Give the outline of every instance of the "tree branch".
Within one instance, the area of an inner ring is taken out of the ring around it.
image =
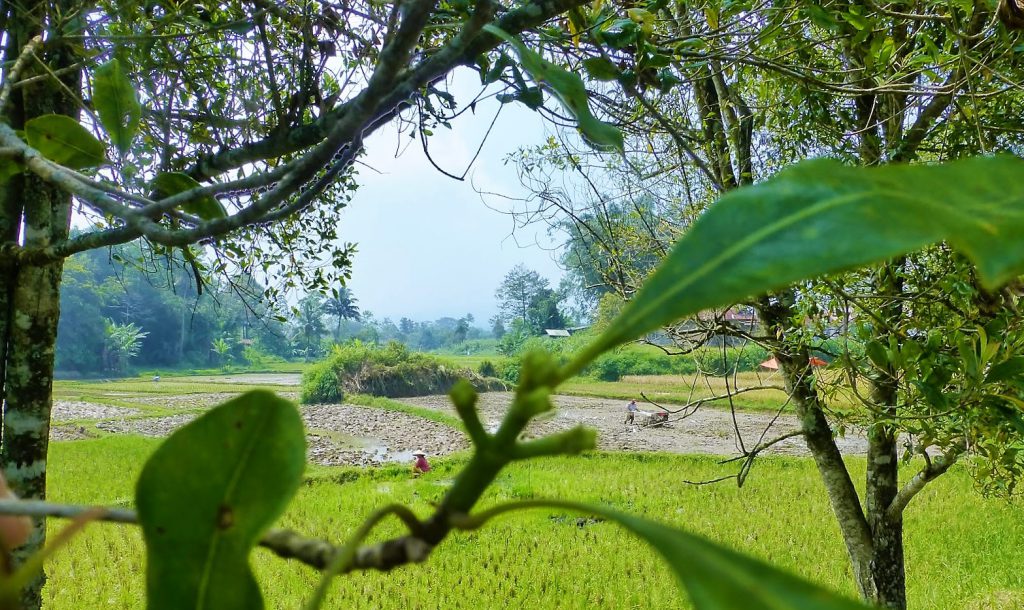
[[[14,64],[6,75],[4,80],[3,87],[0,91],[0,116],[5,114],[10,95],[13,89],[14,84],[25,65],[34,55],[37,49],[42,43],[42,35],[37,35],[30,40],[22,50]]]
[[[907,505],[927,484],[946,472],[955,464],[964,451],[964,447],[957,446],[932,460],[902,487],[886,510],[887,519],[894,520],[900,518]]]
[[[336,124],[353,111],[357,98],[345,102],[315,121],[237,148],[216,153],[201,159],[186,172],[198,181],[203,181],[253,162],[288,155],[309,147],[323,140]],[[379,105],[381,111],[370,124],[375,126],[392,118],[416,91],[442,77],[458,64],[472,62],[477,55],[492,49],[502,43],[496,36],[476,30],[467,35],[461,35],[444,48],[420,62],[416,67],[408,70],[395,86],[393,91]],[[496,21],[497,27],[513,35],[542,23],[574,7],[584,4],[584,0],[535,0],[506,13]]]

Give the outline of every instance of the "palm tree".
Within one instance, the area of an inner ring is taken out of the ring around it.
[[[336,342],[339,340],[341,325],[345,319],[360,320],[360,313],[359,309],[356,305],[357,300],[352,295],[351,291],[347,288],[343,286],[337,290],[336,296],[332,298],[328,298],[324,305],[324,310],[327,315],[335,317],[337,321],[334,339]]]
[[[301,339],[303,347],[301,351],[307,359],[315,354],[322,335],[325,331],[322,317],[325,311],[322,297],[316,293],[308,295],[301,299],[295,312],[296,316],[297,338]]]

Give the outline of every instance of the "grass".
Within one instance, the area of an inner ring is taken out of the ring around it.
[[[389,398],[359,394],[345,396],[344,402],[348,404],[379,408],[385,410],[404,413],[432,421],[460,430],[464,429],[462,422],[457,417],[436,410],[400,402]]]
[[[537,497],[558,497],[600,503],[681,526],[795,571],[822,584],[852,595],[852,580],[840,536],[812,461],[798,458],[763,458],[742,490],[728,484],[693,487],[678,482],[723,474],[713,458],[652,454],[596,453],[574,458],[553,458],[517,464],[503,472],[482,504]],[[558,607],[563,608],[686,608],[669,572],[646,546],[610,523],[577,523],[576,515],[537,509],[504,518],[476,532],[456,534],[441,545],[426,563],[385,573],[356,574],[337,580],[325,608],[415,607],[420,608]],[[1024,528],[1019,527],[1024,514],[1021,507],[977,496],[965,471],[957,468],[927,487],[906,513],[908,589],[912,609],[1020,607],[1024,600]],[[410,479],[404,467],[369,469],[315,467],[282,521],[281,525],[336,541],[346,538],[375,507],[399,501],[424,516],[445,491],[465,457],[436,461],[434,471],[419,479]],[[51,579],[44,593],[47,608],[143,608],[144,551],[136,528],[94,524],[55,555],[48,567]],[[49,475],[53,501],[126,505],[132,496],[132,482],[157,441],[126,436],[52,444]],[[270,608],[300,608],[318,578],[312,570],[257,550],[252,561]],[[398,524],[385,522],[376,538],[399,534]],[[863,460],[850,460],[858,481],[863,478]],[[51,535],[61,525],[53,521]]]
[[[450,363],[455,367],[469,369],[475,372],[478,371],[480,364],[486,361],[496,362],[505,357],[497,354],[475,354],[469,355],[447,354],[436,354],[441,359]]]
[[[655,402],[674,404],[686,404],[696,400],[726,393],[726,380],[731,390],[759,385],[782,385],[782,380],[778,375],[772,376],[761,373],[745,372],[728,378],[683,376],[677,375],[625,376],[620,381],[611,382],[582,378],[576,378],[568,381],[559,389],[560,393],[572,395],[624,399],[640,399],[642,393]],[[735,397],[734,402],[738,407],[752,410],[771,411],[777,410],[785,400],[785,395],[782,391],[768,389],[744,393]],[[727,400],[705,404],[709,406],[727,408],[729,404]]]
[[[627,376],[616,382],[601,381],[585,378],[574,378],[563,384],[557,391],[561,394],[628,400],[633,399],[641,400],[641,393],[654,402],[678,405],[690,403],[699,399],[723,395],[728,391],[761,385],[782,386],[784,382],[779,373],[767,372],[742,372],[728,378],[673,375]],[[733,404],[739,409],[775,412],[786,404],[786,393],[777,389],[766,389],[741,393],[733,398]],[[833,410],[850,410],[855,404],[845,392],[838,392],[828,403]],[[727,399],[706,403],[702,407],[728,409],[730,404]]]

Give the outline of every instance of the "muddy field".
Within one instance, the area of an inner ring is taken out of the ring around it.
[[[655,451],[731,456],[796,429],[796,420],[792,415],[775,416],[763,413],[737,413],[735,421],[729,412],[705,408],[683,417],[674,413],[667,426],[649,427],[624,424],[625,405],[624,401],[585,397],[555,396],[556,410],[532,423],[525,435],[533,438],[582,424],[597,430],[600,450]],[[409,461],[412,450],[421,449],[433,457],[467,449],[470,445],[462,433],[444,425],[412,415],[368,407],[338,404],[301,406],[308,433],[310,461],[326,465],[365,465]],[[141,405],[155,404],[179,413],[149,416],[137,409],[73,401],[55,401],[53,440],[75,440],[110,433],[162,437],[191,420],[205,409],[237,395],[229,391],[213,393],[150,397],[121,396],[122,403]],[[482,393],[478,407],[486,426],[495,429],[512,399],[512,393]],[[298,384],[298,375],[237,375],[232,378],[213,378],[230,390],[229,383],[289,385]],[[408,404],[454,414],[447,396],[427,396],[402,400]],[[764,453],[806,455],[801,437],[793,437],[776,444]],[[863,436],[856,433],[837,440],[843,453],[863,453],[867,447]],[[293,391],[278,392],[291,400],[297,397]]]
[[[604,450],[652,451],[693,454],[734,455],[742,452],[741,445],[749,450],[761,441],[767,441],[797,430],[796,417],[787,414],[777,417],[764,413],[737,412],[735,422],[728,411],[705,408],[685,417],[681,414],[671,415],[668,426],[645,427],[625,424],[626,402],[619,400],[571,396],[554,396],[556,411],[532,423],[525,433],[529,437],[541,436],[583,424],[598,431],[598,448]],[[478,409],[486,426],[493,429],[498,425],[512,398],[512,393],[487,393],[480,395]],[[449,399],[443,395],[401,399],[407,403],[455,414]],[[793,437],[780,442],[764,452],[793,455],[807,455],[802,437]],[[843,453],[862,453],[866,451],[866,441],[862,435],[855,434],[836,440]]]

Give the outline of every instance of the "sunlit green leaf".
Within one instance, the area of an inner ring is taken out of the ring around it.
[[[610,328],[571,366],[571,373],[602,351],[707,308],[725,305],[790,284],[795,281],[864,265],[945,240],[976,263],[981,281],[986,288],[993,288],[1024,272],[1024,250],[1017,244],[1024,228],[1024,160],[1008,156],[969,159],[939,166],[892,166],[855,169],[827,159],[805,161],[763,184],[727,194],[696,222]]]
[[[623,136],[617,128],[594,117],[589,108],[587,91],[580,76],[567,71],[543,58],[538,54],[528,48],[518,39],[491,25],[486,25],[486,30],[509,43],[516,49],[523,67],[537,83],[548,88],[559,100],[564,108],[576,118],[581,133],[590,144],[598,148],[612,149],[622,153],[624,149]]]
[[[860,31],[864,30],[870,26],[870,22],[865,17],[849,12],[841,13],[842,18],[852,25],[856,29]]]
[[[25,131],[27,143],[48,159],[72,169],[81,169],[100,166],[107,161],[105,154],[106,147],[84,127],[70,116],[51,114],[37,117],[26,122]]]
[[[142,112],[142,108],[132,84],[122,69],[120,63],[116,58],[96,68],[93,80],[93,104],[105,129],[116,147],[123,155],[129,148],[138,130]]]
[[[149,609],[215,608],[221,610],[263,608],[263,600],[249,564],[249,553],[265,530],[279,517],[300,484],[305,458],[305,440],[301,417],[294,405],[266,391],[253,391],[215,408],[169,436],[144,466],[137,485],[136,501],[147,549],[146,579]]]
[[[165,198],[201,186],[197,181],[185,174],[177,172],[166,172],[158,175],[153,179],[152,186],[158,197]],[[211,196],[206,196],[182,205],[182,210],[205,220],[227,217],[227,212],[221,203],[215,198]]]
[[[638,8],[627,9],[627,14],[630,19],[638,23],[644,33],[648,34],[652,31],[655,20],[655,16],[650,12],[644,9]]]

